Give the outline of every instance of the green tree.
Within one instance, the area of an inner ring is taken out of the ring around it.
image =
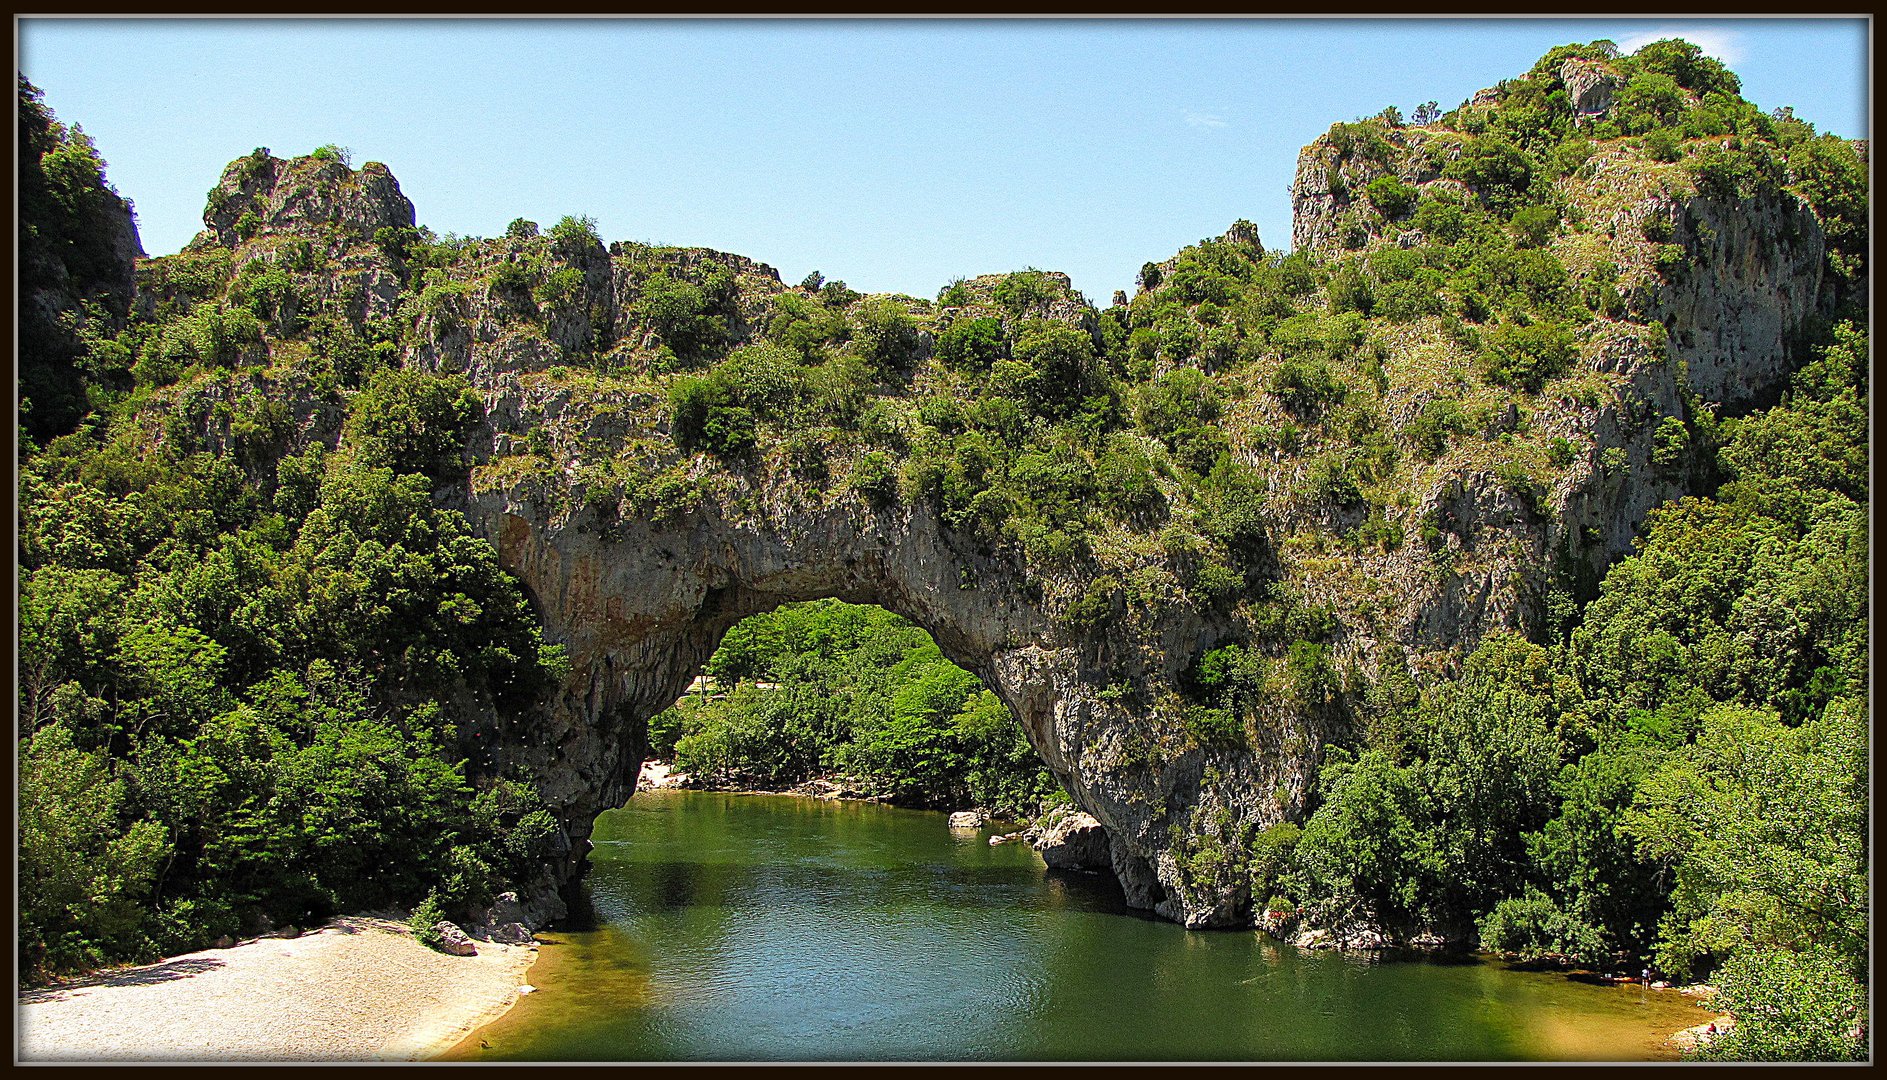
[[[102,752],[79,750],[66,727],[54,723],[37,731],[20,745],[19,834],[20,943],[23,963],[29,970],[43,972],[99,963],[109,958],[142,952],[143,898],[148,895],[166,848],[163,828],[145,818],[124,829],[119,819],[125,791]]]
[[[472,428],[482,420],[483,402],[462,376],[434,376],[412,369],[396,368],[376,372],[349,404],[348,436],[361,449],[365,463],[423,475],[439,485],[463,478],[466,469],[464,453]]]
[[[1858,972],[1865,968],[1867,949],[1866,709],[1859,701],[1845,701],[1797,729],[1786,727],[1774,713],[1731,704],[1705,712],[1696,742],[1673,754],[1641,787],[1621,827],[1647,855],[1673,868],[1676,876],[1672,911],[1663,928],[1659,960],[1664,971],[1692,971],[1700,958],[1824,945]]]
[[[1864,1036],[1867,1012],[1867,990],[1852,974],[1848,963],[1833,949],[1813,948],[1803,951],[1764,951],[1741,954],[1727,963],[1719,975],[1720,993],[1711,1004],[1730,1012],[1736,1023],[1716,1036],[1694,1056],[1711,1061],[1860,1061],[1868,1059],[1868,1046]]]

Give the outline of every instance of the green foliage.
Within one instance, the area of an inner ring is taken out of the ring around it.
[[[885,610],[827,601],[788,605],[733,627],[706,666],[712,679],[737,683],[730,692],[703,700],[687,698],[661,720],[662,742],[672,741],[676,764],[682,770],[720,784],[786,787],[825,773],[845,773],[901,803],[925,806],[985,806],[1007,814],[1030,814],[1058,790],[1004,705],[969,674],[947,661],[923,631]]]
[[[156,446],[135,471],[111,464],[110,444],[74,447],[84,480],[52,485],[34,473],[55,459],[35,458],[22,487],[22,721],[40,730],[23,746],[25,862],[32,897],[20,941],[45,973],[196,948],[217,934],[252,932],[262,919],[303,922],[346,908],[410,903],[437,887],[459,904],[534,868],[504,857],[517,831],[472,820],[473,790],[456,746],[464,701],[512,711],[527,709],[561,663],[490,545],[472,535],[462,515],[432,506],[430,478],[369,467],[365,458],[431,456],[399,417],[427,415],[428,388],[389,374],[360,395],[340,453],[309,452],[259,464],[260,481],[229,457]],[[541,802],[529,826],[540,839],[551,821]],[[87,899],[70,899],[82,877]]]
[[[1664,417],[1653,435],[1652,464],[1660,468],[1669,469],[1675,468],[1683,462],[1690,445],[1689,430],[1679,417]]]
[[[658,271],[643,281],[637,299],[629,305],[628,317],[651,327],[662,342],[684,361],[697,364],[724,351],[732,338],[725,312],[733,286],[731,275],[716,266],[700,284],[673,276],[666,271]]]
[[[1518,388],[1537,394],[1547,382],[1568,370],[1578,355],[1573,333],[1565,324],[1557,322],[1540,322],[1529,325],[1502,323],[1485,335],[1486,349],[1482,358],[1484,376],[1491,384]]]
[[[437,483],[445,484],[465,475],[464,451],[472,429],[482,418],[482,400],[461,376],[434,376],[412,369],[395,368],[376,372],[350,403],[347,433],[360,449],[363,462],[427,476]]]
[[[1519,147],[1497,136],[1491,135],[1469,141],[1463,149],[1461,156],[1449,164],[1443,175],[1467,184],[1492,207],[1503,208],[1523,196],[1531,182],[1533,166],[1526,152]]]
[[[984,371],[1004,355],[1004,338],[1000,319],[986,318],[961,319],[954,322],[937,338],[937,357],[950,366]]]
[[[1408,216],[1416,204],[1417,189],[1392,176],[1383,176],[1372,181],[1365,189],[1365,194],[1370,203],[1386,218],[1394,220]]]
[[[1316,416],[1329,406],[1341,402],[1347,394],[1347,388],[1328,362],[1319,357],[1294,355],[1286,358],[1275,370],[1269,382],[1269,388],[1293,412],[1307,416]]]
[[[1177,462],[1196,473],[1207,474],[1230,447],[1218,422],[1223,412],[1223,399],[1219,388],[1197,369],[1179,368],[1142,387],[1135,413],[1139,427],[1165,444]]]
[[[799,402],[815,394],[803,370],[785,350],[769,346],[751,346],[736,351],[728,360],[701,377],[684,377],[671,384],[669,393],[673,430],[677,443],[684,449],[703,449],[727,459],[739,460],[750,457],[757,451],[757,421],[788,416]]]
[[[1422,456],[1432,459],[1443,453],[1452,438],[1470,433],[1474,426],[1467,413],[1455,399],[1438,398],[1425,402],[1418,416],[1404,429]]]
[[[316,160],[326,162],[335,162],[345,166],[351,167],[351,152],[348,148],[330,143],[316,148],[309,156]]]
[[[1522,831],[1545,823],[1552,810],[1552,780],[1562,753],[1540,697],[1512,684],[1503,669],[1511,666],[1498,639],[1480,650],[1489,668],[1480,677],[1449,685],[1420,711],[1412,760],[1402,764],[1383,750],[1368,749],[1355,756],[1335,751],[1318,779],[1324,802],[1305,825],[1287,887],[1321,925],[1373,922],[1402,927],[1453,925],[1492,908],[1503,896],[1519,892],[1529,868]]]
[[[1685,972],[1701,957],[1822,947],[1857,973],[1865,969],[1867,953],[1866,707],[1853,701],[1791,730],[1773,713],[1729,704],[1705,712],[1696,742],[1673,754],[1641,786],[1622,827],[1646,855],[1675,866],[1677,878],[1658,962],[1665,971]]]
[[[1021,319],[1046,315],[1049,307],[1057,298],[1060,290],[1044,272],[1031,268],[1006,275],[994,287],[993,298],[998,306],[1004,309],[1012,318]]]
[[[991,373],[992,388],[1037,413],[1057,420],[1102,406],[1111,388],[1104,368],[1098,362],[1090,336],[1064,323],[1032,320],[1020,325],[1011,350],[1011,359],[995,361]]]
[[[1711,1004],[1729,1011],[1735,1018],[1734,1027],[1720,1033],[1693,1056],[1705,1061],[1868,1061],[1869,1048],[1865,1037],[1868,993],[1841,956],[1823,947],[1798,952],[1761,951],[1742,954],[1725,964],[1720,977],[1720,993]]]
[[[1480,947],[1487,951],[1518,954],[1525,957],[1595,958],[1600,955],[1591,928],[1562,912],[1551,898],[1529,884],[1523,897],[1503,899],[1480,921]]]
[[[109,959],[143,952],[138,935],[142,901],[148,896],[169,846],[162,826],[147,818],[136,819],[127,829],[119,824],[126,791],[103,752],[79,750],[66,726],[55,723],[38,730],[20,745],[19,834],[19,899],[21,960],[27,971],[41,974],[103,963]]]
[[[915,321],[902,305],[892,300],[880,298],[869,301],[862,305],[858,313],[859,325],[853,336],[857,347],[875,377],[883,380],[907,374],[917,358],[919,338]]]
[[[554,251],[567,260],[575,258],[593,249],[600,249],[602,245],[601,239],[596,230],[596,220],[588,215],[580,217],[565,215],[547,233]]]

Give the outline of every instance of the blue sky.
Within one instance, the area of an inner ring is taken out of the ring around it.
[[[1527,67],[1553,44],[1610,38],[1628,49],[1663,36],[1686,36],[1741,74],[1745,95],[1766,109],[1788,104],[1820,129],[1855,138],[1870,134],[1866,20],[1636,20],[894,21],[189,21],[21,19],[20,67],[62,120],[79,122],[96,141],[115,187],[135,201],[148,252],[174,253],[200,228],[203,199],[229,161],[260,145],[286,157],[332,142],[390,166],[425,224],[442,233],[494,236],[519,215],[548,225],[566,213],[593,215],[604,237],[720,248],[773,264],[790,283],[817,269],[858,289],[932,296],[953,278],[1033,266],[1064,271],[1097,303],[1129,288],[1137,268],[1247,217],[1270,247],[1289,246],[1289,186],[1298,149],[1336,122],[1435,99],[1445,108]]]

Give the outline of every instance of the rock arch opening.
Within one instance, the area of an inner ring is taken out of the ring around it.
[[[906,806],[956,810],[974,808],[1007,818],[1032,817],[1048,802],[1068,799],[1028,741],[1012,711],[976,676],[946,656],[929,632],[885,608],[828,599],[784,604],[733,625],[680,700],[648,721],[648,755],[697,787],[758,790],[794,789],[871,797]]]

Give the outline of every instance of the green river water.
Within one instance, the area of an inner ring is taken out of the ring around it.
[[[589,885],[595,928],[547,932],[528,980],[540,989],[446,1055],[459,1060],[1476,1060],[1521,1059],[1638,1060],[1674,1057],[1662,1040],[1711,1016],[1679,994],[1600,984],[1478,960],[1440,962],[1297,950],[1255,930],[1195,932],[1130,911],[1108,878],[1047,870],[1026,844],[987,845],[990,830],[952,834],[940,814],[849,802],[673,791],[644,793],[596,821]]]

